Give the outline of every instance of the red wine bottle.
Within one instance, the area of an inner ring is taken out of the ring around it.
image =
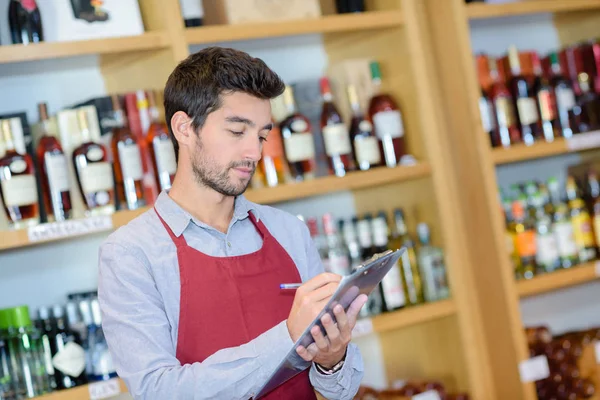
[[[40,42],[44,41],[41,17],[39,9],[35,0],[11,0],[9,6],[9,25],[13,44],[27,44]]]

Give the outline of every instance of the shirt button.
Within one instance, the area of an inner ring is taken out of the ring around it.
[[[227,243],[228,247],[231,247],[231,245],[232,247],[231,242],[228,241]]]

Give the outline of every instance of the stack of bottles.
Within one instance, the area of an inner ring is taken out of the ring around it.
[[[568,176],[566,183],[566,190],[562,190],[556,178],[552,178],[545,182],[526,182],[510,186],[509,193],[500,191],[507,230],[507,246],[517,279],[530,279],[537,275],[573,267],[597,259],[600,240],[600,182],[597,175],[593,170],[588,170],[586,181],[578,185],[574,176]]]
[[[441,382],[433,380],[412,380],[394,382],[393,388],[381,390],[377,390],[368,386],[362,385],[354,400],[410,400],[422,393],[425,399],[425,393],[428,393],[427,399],[449,400],[470,400],[469,394],[463,393],[450,393]]]
[[[403,210],[399,208],[393,211],[393,226],[389,224],[387,214],[382,210],[375,215],[367,214],[360,218],[354,217],[348,220],[341,219],[336,222],[330,212],[322,216],[323,235],[320,231],[318,219],[313,217],[306,220],[309,230],[323,262],[325,270],[343,276],[351,273],[366,260],[375,254],[390,250],[396,250],[406,246],[406,251],[401,259],[384,278],[377,289],[373,291],[366,306],[362,310],[361,317],[366,317],[428,302],[432,302],[448,298],[450,293],[446,273],[443,250],[432,245],[429,226],[423,222],[417,224],[418,244],[408,231]]]
[[[531,357],[543,356],[547,358],[550,372],[549,376],[543,380],[535,381],[539,400],[560,399],[576,400],[593,398],[600,388],[600,361],[596,352],[596,348],[600,339],[600,327],[587,330],[569,332],[553,337],[547,326],[526,327],[528,343]]]
[[[71,300],[64,306],[40,307],[37,321],[31,320],[28,306],[22,306],[0,310],[0,400],[16,400],[34,397],[59,390],[68,389],[88,383],[111,379],[117,377],[101,326],[101,316],[98,301],[95,297],[85,296],[81,298]]]
[[[484,130],[489,136],[493,147],[507,147],[519,143],[530,145],[541,141],[550,142],[559,137],[569,138],[576,134],[592,131],[600,130],[600,81],[599,77],[600,65],[600,57],[596,56],[600,50],[600,43],[588,42],[565,48],[549,54],[543,60],[536,51],[520,52],[514,45],[509,48],[508,55],[498,59],[481,53],[477,57],[479,80],[481,88],[480,112]]]

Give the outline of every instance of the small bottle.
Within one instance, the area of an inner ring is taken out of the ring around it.
[[[19,229],[33,226],[39,223],[39,210],[37,184],[33,160],[28,154],[19,154],[16,149],[10,120],[5,119],[0,121],[0,128],[4,142],[6,153],[0,160],[0,195],[10,226],[15,229]]]
[[[447,280],[442,250],[430,244],[430,232],[427,223],[419,223],[417,226],[417,231],[420,243],[420,247],[418,253],[418,260],[423,284],[425,301],[430,302],[444,299],[449,296],[449,288]]]
[[[82,144],[73,150],[72,156],[76,176],[79,189],[85,205],[87,215],[95,215],[110,214],[115,211],[115,206],[114,183],[112,166],[108,161],[108,154],[106,148],[102,145],[92,141],[87,118],[87,114],[85,110],[78,110],[77,117],[82,140]]]
[[[68,163],[61,146],[56,137],[48,134],[48,118],[47,105],[41,102],[38,106],[40,121],[43,127],[43,134],[40,138],[36,153],[41,179],[42,192],[48,222],[61,221],[68,220],[71,216],[72,207],[70,191],[71,187],[71,183],[69,178]]]
[[[576,243],[578,248],[579,258],[580,262],[587,262],[593,260],[596,256],[596,245],[592,227],[592,220],[584,202],[579,195],[579,190],[573,176],[568,176],[566,188],[567,192],[568,204]]]
[[[159,118],[160,113],[156,105],[155,94],[149,91],[148,96],[150,121],[151,123],[146,138],[150,152],[154,168],[157,187],[159,191],[167,190],[171,188],[177,167],[176,157],[172,140],[165,122]]]
[[[354,157],[357,165],[360,170],[368,170],[374,167],[381,166],[382,162],[379,141],[373,130],[373,125],[365,118],[361,109],[356,88],[354,85],[349,85],[347,88],[348,99],[350,103],[352,111],[352,120],[350,126],[350,137],[352,142],[354,153]]]
[[[423,303],[423,291],[420,273],[418,267],[417,258],[414,241],[408,232],[405,221],[403,210],[399,208],[394,210],[394,214],[395,228],[392,232],[392,238],[390,241],[390,249],[395,251],[405,246],[406,250],[402,256],[401,260],[402,278],[407,305],[414,305]]]
[[[350,271],[349,256],[346,247],[345,247],[341,238],[336,230],[335,223],[331,214],[327,213],[322,216],[323,226],[327,242],[328,264],[329,272],[343,276],[349,275]]]
[[[263,144],[262,157],[259,162],[257,171],[261,173],[263,184],[269,187],[273,187],[282,184],[291,179],[285,157],[280,128],[274,124],[274,125],[268,135],[267,139]]]
[[[515,243],[514,247],[519,259],[519,262],[516,274],[517,279],[530,279],[534,277],[536,269],[536,252],[537,254],[535,223],[527,216],[523,205],[524,201],[522,199],[513,202],[512,211],[513,223],[510,228],[514,236]]]

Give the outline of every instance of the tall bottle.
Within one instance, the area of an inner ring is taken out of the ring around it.
[[[101,314],[98,299],[94,299],[89,302],[89,309],[91,314],[83,316],[88,323],[88,346],[89,358],[91,370],[88,371],[88,380],[92,382],[97,381],[108,380],[116,377],[117,375],[114,365],[103,331]]]
[[[42,23],[40,12],[35,0],[11,0],[9,6],[8,13],[9,25],[13,44],[28,44],[42,42],[44,38]]]
[[[58,221],[63,221],[71,217],[72,206],[70,193],[71,185],[68,169],[68,163],[61,146],[56,137],[48,134],[48,118],[47,105],[41,102],[38,107],[40,122],[42,124],[44,133],[40,138],[36,153],[39,171],[40,171],[42,192],[47,218],[49,222]]]
[[[518,123],[512,94],[511,93],[504,82],[499,76],[496,59],[492,57],[489,58],[490,74],[493,83],[490,91],[490,95],[496,117],[497,124],[492,137],[492,142],[493,146],[497,146],[508,147],[512,144],[522,143],[522,138]]]
[[[371,214],[365,214],[362,219],[358,220],[357,225],[358,238],[361,249],[363,261],[368,259],[374,254],[372,224],[372,218]],[[376,315],[381,313],[383,308],[382,299],[380,290],[373,290],[369,296],[368,300],[364,308],[364,312],[369,315]]]
[[[87,380],[85,372],[86,364],[85,353],[80,344],[80,339],[77,333],[71,330],[67,325],[63,308],[58,305],[53,308],[53,315],[55,323],[55,327],[52,338],[52,348],[55,364],[56,374],[59,388],[66,389],[85,384]]]
[[[569,209],[566,203],[561,200],[559,182],[555,177],[548,180],[548,188],[550,192],[552,205],[553,225],[552,229],[556,237],[557,245],[560,257],[562,268],[569,268],[579,263],[578,249],[575,237],[573,223],[572,225]]]
[[[335,223],[331,214],[327,213],[322,216],[323,226],[327,241],[328,263],[329,272],[344,276],[350,273],[350,268],[348,252],[336,230]]]
[[[5,400],[15,400],[17,397],[17,391],[15,379],[15,374],[12,369],[12,365],[16,364],[15,355],[9,352],[9,331],[10,323],[7,309],[0,309],[0,399]]]
[[[122,109],[118,95],[112,94],[112,101],[115,123],[116,127],[113,131],[111,145],[114,162],[117,196],[119,202],[120,208],[132,210],[139,208],[145,205],[144,193],[142,182],[144,174],[142,164],[142,160],[139,147],[136,139],[127,126],[127,120]]]
[[[344,242],[348,250],[352,272],[354,272],[356,267],[360,265],[363,260],[361,252],[361,248],[358,240],[358,236],[357,232],[356,227],[358,220],[355,216],[349,221],[344,223],[340,230],[343,234]]]
[[[39,326],[36,326],[40,337],[40,350],[42,354],[44,365],[50,384],[50,391],[56,390],[59,386],[57,380],[57,374],[52,361],[53,354],[52,349],[52,342],[54,334],[49,310],[46,306],[39,308],[38,315],[38,322]]]
[[[273,127],[269,133],[266,141],[263,143],[262,156],[259,162],[258,167],[262,174],[264,184],[269,187],[274,187],[280,184],[283,184],[290,179],[288,167],[285,159],[285,155],[280,128],[274,123]]]
[[[544,206],[544,201],[540,193],[536,193],[533,197],[533,202],[534,218],[536,226],[536,262],[537,268],[536,273],[552,272],[560,267],[560,257],[556,240],[552,227],[552,217],[546,213]]]
[[[577,102],[571,113],[571,124],[576,131],[576,133],[581,133],[600,129],[600,101],[593,90],[592,78],[585,72],[580,72],[577,77],[577,83],[575,87],[577,96]]]
[[[574,134],[571,124],[569,116],[576,104],[575,94],[569,80],[564,77],[557,53],[555,52],[550,54],[551,76],[550,82],[553,88],[555,95],[558,114],[562,131],[562,136],[569,139]]]
[[[292,179],[298,181],[314,179],[316,171],[316,156],[314,142],[314,138],[310,121],[307,117],[297,112],[292,87],[287,85],[283,94],[283,98],[287,111],[288,116],[280,123],[280,128],[284,146],[285,153]]]
[[[148,94],[150,122],[151,122],[146,138],[152,159],[157,187],[159,191],[167,190],[171,188],[177,167],[176,157],[174,147],[167,127],[163,119],[159,118],[161,114],[156,105],[155,93],[151,91]]]
[[[115,212],[115,201],[113,171],[111,165],[108,160],[108,153],[105,147],[98,143],[92,141],[86,112],[80,109],[77,113],[77,117],[82,140],[82,144],[73,150],[72,156],[74,168],[77,179],[78,186],[86,208],[86,214],[92,215],[109,214]]]
[[[380,67],[378,62],[372,61],[370,66],[372,82],[375,88],[375,93],[370,100],[368,113],[376,134],[380,141],[381,151],[386,166],[390,167],[394,167],[400,163],[400,159],[406,153],[404,133],[404,127],[402,115],[395,101],[391,95],[382,92],[381,86],[382,82]]]
[[[525,144],[530,145],[536,140],[543,138],[543,132],[541,127],[540,118],[538,111],[535,93],[534,93],[525,76],[522,75],[519,53],[515,46],[509,47],[509,60],[512,76],[510,80],[510,85],[521,129],[522,137]]]
[[[424,292],[424,299],[428,302],[445,299],[449,296],[449,288],[447,280],[443,255],[443,251],[439,248],[432,246],[429,227],[426,223],[419,223],[417,226],[417,231],[420,243],[420,247],[418,253],[418,261],[422,277]]]
[[[566,189],[569,209],[574,232],[575,240],[578,249],[579,261],[586,262],[593,260],[596,256],[596,245],[592,228],[592,223],[590,215],[583,200],[579,194],[579,190],[575,181],[574,177],[570,176],[567,179]]]
[[[29,227],[39,223],[39,211],[37,185],[33,160],[28,154],[19,154],[16,150],[10,120],[0,120],[0,126],[6,152],[0,160],[0,195],[9,223],[12,228],[19,229]]]
[[[402,278],[407,305],[416,305],[424,302],[421,278],[417,262],[417,258],[414,241],[408,232],[404,216],[404,211],[401,209],[394,209],[394,216],[395,228],[392,232],[392,237],[390,241],[390,249],[396,250],[406,246],[406,251],[403,253],[400,264],[402,271]]]
[[[537,99],[538,108],[544,137],[547,142],[552,142],[555,137],[559,137],[561,132],[561,128],[557,110],[555,93],[548,79],[544,76],[540,59],[538,54],[535,51],[532,56],[533,66],[534,80],[532,89]]]
[[[381,152],[379,145],[379,141],[373,130],[373,126],[365,117],[361,109],[356,88],[354,85],[348,85],[347,90],[348,99],[350,103],[352,111],[352,120],[350,126],[350,137],[352,142],[354,153],[354,157],[357,165],[360,170],[367,170],[373,167],[381,166],[382,162]]]
[[[337,108],[334,103],[329,80],[326,76],[320,79],[320,85],[323,102],[320,122],[322,133],[325,151],[328,158],[329,173],[337,176],[344,177],[346,173],[355,169],[355,163],[348,129],[345,124]]]
[[[592,218],[592,222],[595,240],[597,247],[597,251],[600,246],[600,181],[596,172],[593,168],[587,171],[587,180],[586,201],[588,209]],[[599,250],[598,254],[600,254]]]
[[[324,236],[320,234],[318,220],[314,217],[309,217],[306,222],[311,238],[316,247],[322,262],[325,270],[329,270],[329,265],[327,240]]]
[[[535,275],[536,267],[536,252],[537,254],[535,224],[525,212],[525,208],[522,200],[513,201],[512,210],[513,223],[510,228],[515,241],[514,247],[519,259],[516,274],[517,279],[530,279]]]

